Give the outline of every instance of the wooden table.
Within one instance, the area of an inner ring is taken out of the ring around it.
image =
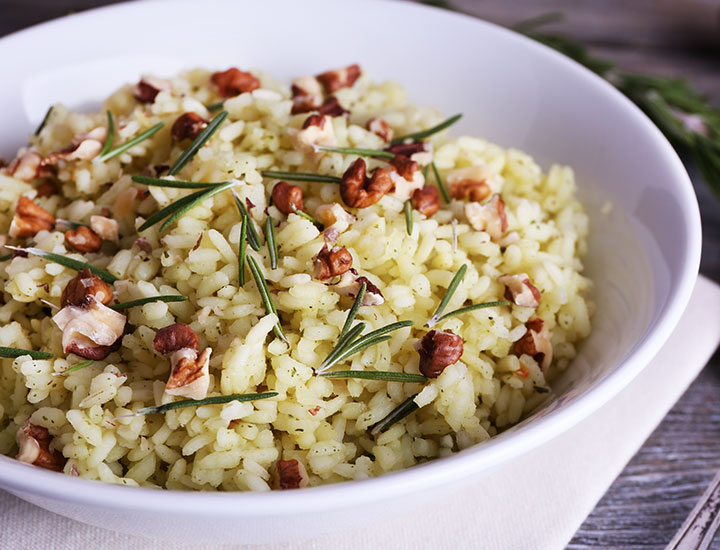
[[[720,353],[714,357],[625,469],[578,531],[568,548],[576,550],[594,547],[662,549],[672,537],[720,467]],[[560,11],[566,14],[566,22],[549,27],[572,35],[590,45],[597,55],[612,59],[625,69],[687,77],[701,90],[709,94],[720,106],[720,30],[712,37],[702,16],[693,18],[692,2],[720,5],[720,0],[635,0],[628,2],[613,0],[513,0],[453,0],[451,5],[466,12],[506,25],[549,11]],[[115,2],[108,0],[0,0],[0,35],[74,11]],[[698,195],[703,221],[704,242],[701,272],[720,283],[720,201],[712,196],[692,165],[689,169]],[[681,11],[676,7],[679,3],[686,4]],[[714,541],[720,549],[720,536]]]

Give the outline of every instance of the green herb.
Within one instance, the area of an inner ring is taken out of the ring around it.
[[[88,269],[107,283],[112,284],[119,279],[105,270],[93,266],[85,262],[77,260],[61,255],[45,251],[35,248],[24,248],[5,245],[5,247],[14,250],[22,251],[33,255],[38,256],[53,262],[75,270],[80,271],[87,268]]]
[[[352,324],[354,321],[358,311],[363,302],[367,287],[367,283],[363,282],[360,287],[354,300],[353,304],[350,309],[346,318],[344,325],[341,330],[339,337],[341,339],[345,336],[350,329]]]
[[[323,224],[310,215],[303,211],[298,209],[293,203],[290,203],[290,206],[293,211],[293,213],[297,215],[306,219],[315,225],[320,231],[324,231],[324,224]]]
[[[275,233],[274,222],[271,216],[268,216],[265,224],[265,237],[270,259],[271,269],[276,269],[278,265],[278,250]]]
[[[420,141],[430,136],[447,128],[457,122],[462,116],[462,114],[457,114],[434,126],[425,130],[395,138],[391,142],[391,144],[400,144],[408,141]]]
[[[132,176],[133,181],[149,186],[153,186],[173,188],[198,189],[203,189],[215,187],[227,183],[227,181],[211,183],[192,182],[171,180],[170,179],[158,178],[143,176]]]
[[[77,371],[87,367],[94,363],[93,359],[88,361],[82,362],[75,365],[64,370],[64,371],[52,373],[52,376],[56,376],[65,375],[69,373]]]
[[[115,133],[115,129],[113,116],[110,110],[107,110],[108,125],[107,136],[104,146],[100,153],[101,157],[107,154],[111,149],[114,141]]]
[[[34,136],[38,136],[42,130],[43,130],[47,123],[50,117],[53,110],[54,106],[50,106],[47,110],[40,124],[37,128],[34,133]]]
[[[329,368],[325,365],[332,364],[335,360],[350,343],[357,338],[365,327],[365,322],[360,322],[345,333],[340,335],[338,342],[327,357],[321,364],[317,371],[318,372],[323,372]]]
[[[175,212],[179,209],[193,201],[204,194],[207,190],[202,189],[186,196],[170,204],[151,216],[138,228],[138,232],[141,232],[158,223]]]
[[[6,255],[0,256],[0,262],[4,262],[13,258],[13,254],[10,254]]]
[[[431,165],[432,165],[434,175],[441,193],[445,201],[445,202],[449,204],[451,200],[447,189],[442,179],[436,166],[435,161],[432,161]]]
[[[250,215],[242,199],[233,190],[233,194],[236,205],[242,217],[247,219],[247,239],[249,244],[255,251],[259,251],[261,247],[260,240],[254,221]]]
[[[535,385],[533,388],[537,393],[546,393],[550,392],[550,388]]]
[[[426,377],[420,374],[411,374],[402,372],[380,371],[338,371],[325,373],[319,375],[328,378],[352,378],[373,380],[414,383],[423,383],[427,381]]]
[[[215,132],[228,115],[228,111],[223,111],[215,116],[205,129],[198,135],[184,152],[180,156],[171,168],[168,175],[173,176],[177,174],[192,158]]]
[[[238,270],[239,286],[244,286],[246,280],[245,273],[245,267],[247,243],[247,236],[248,216],[242,216],[238,258]]]
[[[391,426],[405,418],[420,407],[413,401],[418,394],[413,394],[394,409],[385,417],[373,426],[370,432],[374,437],[390,428]]]
[[[459,270],[457,271],[450,284],[441,302],[430,320],[428,321],[427,326],[431,326],[437,323],[444,309],[452,297],[452,296],[461,282],[467,269],[467,264],[463,264]]]
[[[128,309],[134,307],[143,305],[148,303],[159,302],[177,302],[188,301],[187,297],[180,295],[162,295],[160,296],[155,296],[147,297],[131,301],[121,303],[111,306],[113,309],[120,310]]]
[[[358,148],[348,148],[332,147],[318,146],[315,148],[319,151],[340,153],[345,154],[353,154],[361,156],[393,159],[396,155],[393,153],[381,150]]]
[[[210,190],[205,191],[199,196],[178,208],[160,227],[160,232],[164,231],[178,219],[190,210],[213,196],[222,192],[238,184],[238,181],[231,181],[226,183],[209,189]]]
[[[0,358],[16,358],[22,356],[29,355],[33,359],[49,359],[53,357],[53,354],[47,352],[28,350],[20,348],[4,347],[0,347]]]
[[[404,211],[406,222],[406,230],[408,235],[412,235],[413,227],[413,216],[411,200],[406,200],[404,207]]]
[[[216,404],[225,404],[233,401],[244,402],[271,398],[277,396],[278,392],[263,392],[265,393],[243,394],[235,394],[211,397],[199,400],[191,399],[173,402],[162,405],[146,407],[139,409],[135,414],[125,415],[116,418],[162,413],[172,410],[182,408]]]
[[[85,226],[85,227],[89,227],[89,225],[85,223],[79,222],[74,222],[58,218],[56,220],[56,224],[61,224],[66,226],[70,228],[71,229],[76,230],[80,227]]]
[[[215,103],[207,105],[206,108],[210,111],[215,111],[221,109],[224,105],[224,101],[220,101]]]
[[[278,317],[278,321],[274,327],[274,331],[277,336],[287,343],[288,341],[281,326],[279,318],[263,273],[256,261],[252,256],[247,256],[248,265],[253,276],[261,296],[267,314],[273,313]]]
[[[96,162],[104,162],[115,157],[120,155],[131,148],[149,138],[163,128],[164,124],[162,121],[158,123],[129,141],[95,158]]]
[[[308,173],[264,170],[260,172],[262,176],[267,178],[280,179],[291,181],[322,182],[329,183],[342,183],[342,178],[334,176]]]
[[[438,317],[435,315],[428,321],[427,326],[431,327],[440,322],[450,317],[460,315],[475,310],[493,307],[509,306],[511,302],[505,301],[495,301],[491,302],[486,302],[463,307]]]

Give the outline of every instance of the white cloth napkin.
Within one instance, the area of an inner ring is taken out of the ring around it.
[[[720,340],[720,287],[700,276],[687,311],[677,329],[652,363],[624,390],[599,411],[570,430],[537,449],[495,470],[479,484],[436,504],[430,509],[391,519],[384,523],[367,528],[311,540],[282,544],[235,547],[259,550],[366,550],[370,548],[401,550],[420,549],[446,550],[469,549],[527,550],[562,549],[619,473],[706,363]],[[129,550],[150,548],[211,550],[219,547],[155,541],[111,532],[79,523],[45,511],[0,490],[0,547],[4,550],[48,549]]]

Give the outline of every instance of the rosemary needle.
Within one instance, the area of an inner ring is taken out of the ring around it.
[[[452,296],[461,282],[467,269],[467,264],[463,264],[453,278],[441,302],[433,315],[428,322],[426,326],[431,326],[437,323],[444,309],[452,297]]]
[[[22,251],[33,255],[38,256],[69,268],[79,271],[87,268],[88,269],[107,283],[111,284],[119,279],[105,270],[93,266],[85,262],[81,261],[65,256],[45,251],[35,248],[24,248],[5,245],[5,247],[14,250]]]
[[[202,194],[176,210],[160,227],[161,232],[165,230],[183,215],[193,208],[215,195],[220,193],[238,184],[238,181],[233,180],[221,185],[214,187],[202,192]]]
[[[449,204],[451,200],[446,187],[441,177],[434,161],[431,163],[434,175],[441,193],[445,201],[445,202]]]
[[[158,223],[175,212],[179,209],[195,200],[197,198],[203,195],[206,191],[205,189],[201,189],[170,204],[151,216],[138,228],[138,232],[141,232]]]
[[[109,151],[103,155],[98,156],[94,160],[98,162],[103,162],[120,155],[131,148],[149,138],[163,128],[164,124],[162,121],[158,123],[139,135],[125,143]]]
[[[58,376],[65,375],[69,373],[77,371],[87,367],[93,364],[95,362],[92,360],[87,360],[89,361],[82,362],[68,368],[60,372],[52,373],[52,376]]]
[[[111,306],[112,309],[121,310],[143,305],[148,303],[159,302],[175,302],[188,301],[187,297],[180,295],[161,295],[159,296],[155,296],[147,297],[131,301],[119,303]]]
[[[404,211],[406,222],[406,231],[408,235],[412,235],[413,227],[413,220],[412,205],[409,199],[405,203],[404,207]]]
[[[428,321],[427,326],[430,328],[436,324],[450,317],[460,315],[475,310],[492,307],[509,306],[511,302],[505,301],[494,301],[492,302],[486,302],[463,307],[445,314],[437,318],[434,316]]]
[[[462,116],[462,114],[457,114],[434,126],[422,131],[395,138],[391,141],[391,144],[399,144],[408,141],[420,141],[434,134],[443,130],[457,122]]]
[[[397,155],[388,151],[377,150],[375,149],[353,148],[332,147],[318,146],[317,145],[316,150],[326,152],[335,152],[345,154],[354,154],[362,156],[392,159]]]
[[[279,394],[276,392],[263,392],[265,393],[242,394],[235,394],[210,397],[198,400],[191,399],[167,403],[163,405],[146,407],[140,409],[135,413],[127,415],[123,415],[115,418],[122,418],[143,415],[162,413],[175,409],[182,408],[215,404],[222,404],[234,401],[244,402],[272,398]]]
[[[41,122],[35,131],[33,135],[38,136],[44,128],[46,125],[52,113],[54,106],[50,106],[47,110]]]
[[[345,336],[350,329],[352,324],[354,321],[358,311],[363,302],[367,287],[367,283],[363,282],[360,287],[358,291],[352,306],[348,313],[345,323],[341,330],[339,337],[341,339]]]
[[[264,177],[276,179],[281,179],[291,181],[321,182],[330,183],[342,183],[342,178],[335,176],[317,174],[296,172],[273,171],[269,170],[263,170],[260,174]]]
[[[247,244],[247,236],[248,216],[242,216],[238,258],[238,272],[239,286],[244,286],[246,279],[245,268]]]
[[[53,357],[53,354],[46,352],[30,350],[20,348],[4,347],[0,347],[0,358],[16,358],[22,356],[29,355],[33,359],[49,359]]]
[[[223,111],[215,116],[204,130],[200,133],[180,156],[171,168],[168,175],[173,176],[177,174],[194,156],[207,141],[212,136],[228,115],[228,111]]]
[[[111,149],[114,141],[115,133],[114,121],[113,116],[110,110],[107,110],[108,128],[107,133],[107,137],[103,148],[100,154],[101,157],[107,154]]]
[[[324,373],[319,375],[328,378],[351,378],[371,380],[386,381],[414,383],[423,383],[427,381],[426,377],[420,374],[414,374],[401,372],[381,371],[354,371],[337,371]]]
[[[179,181],[161,178],[157,178],[145,176],[132,176],[133,181],[149,186],[153,186],[173,188],[198,189],[204,189],[213,187],[227,183],[227,181],[210,183],[194,182]]]
[[[374,436],[386,431],[388,429],[393,425],[406,417],[419,408],[414,399],[419,394],[413,394],[394,409],[385,417],[372,427],[370,433]]]
[[[259,251],[261,247],[260,240],[254,221],[250,215],[249,212],[240,196],[234,191],[232,191],[236,205],[243,218],[247,218],[247,239],[249,244],[255,251]]]
[[[293,203],[290,203],[290,206],[294,214],[295,214],[306,219],[315,225],[320,231],[324,231],[324,225],[319,221],[310,215],[303,211],[298,209]]]
[[[271,269],[276,269],[278,265],[278,250],[275,233],[274,222],[271,216],[268,216],[265,224],[265,237],[269,255]]]
[[[275,324],[274,329],[275,334],[286,343],[288,342],[283,330],[266,281],[264,275],[256,261],[252,256],[247,256],[248,265],[253,276],[259,291],[267,314],[274,313],[278,318],[278,322]]]

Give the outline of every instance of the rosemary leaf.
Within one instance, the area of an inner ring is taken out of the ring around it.
[[[260,240],[254,221],[250,215],[242,199],[233,190],[233,194],[236,205],[242,217],[247,219],[247,240],[250,245],[255,251],[259,251],[261,247]]]
[[[89,360],[84,362],[79,363],[60,372],[52,373],[52,376],[58,376],[65,375],[69,373],[77,371],[87,367],[93,364],[94,362],[93,360]]]
[[[242,216],[240,239],[239,243],[238,264],[238,270],[239,286],[244,286],[246,280],[245,267],[247,243],[247,236],[248,216]]]
[[[436,324],[450,317],[460,315],[475,310],[492,307],[511,306],[510,302],[506,301],[495,301],[491,302],[486,302],[463,307],[436,318],[434,315],[428,322],[427,325],[430,329]]]
[[[114,141],[115,135],[115,128],[113,116],[110,110],[106,110],[107,115],[108,123],[107,137],[103,148],[100,153],[101,157],[107,154],[111,149]]]
[[[413,227],[413,218],[412,205],[409,199],[405,203],[404,207],[404,211],[406,222],[406,230],[408,235],[412,235]]]
[[[158,223],[184,206],[192,202],[199,197],[203,195],[206,191],[205,189],[201,189],[170,204],[151,216],[138,228],[138,232],[141,232]]]
[[[277,179],[281,179],[291,181],[320,182],[329,183],[342,183],[342,178],[334,176],[308,173],[264,170],[260,172],[263,177]]]
[[[444,309],[452,297],[452,296],[461,282],[467,269],[467,264],[463,264],[453,278],[441,302],[433,315],[426,325],[431,326],[437,323]]]
[[[324,231],[324,225],[319,221],[310,215],[303,211],[298,209],[293,203],[290,203],[290,206],[293,211],[293,213],[297,215],[306,219],[312,223],[317,227],[319,231]]]
[[[387,151],[377,150],[373,149],[355,148],[327,147],[323,146],[316,146],[316,151],[333,152],[345,154],[353,154],[361,156],[392,159],[396,156],[395,154]]]
[[[241,394],[235,394],[210,397],[198,400],[192,399],[172,402],[158,406],[145,407],[140,409],[134,414],[122,416],[133,416],[162,413],[172,410],[182,408],[215,404],[225,404],[233,401],[244,402],[271,398],[277,396],[278,392],[263,392],[265,393]]]
[[[12,259],[13,258],[13,254],[8,254],[6,255],[0,256],[0,262],[4,262]]]
[[[240,182],[233,180],[221,185],[219,185],[203,192],[200,196],[178,208],[160,227],[160,232],[164,231],[178,219],[190,210],[213,196],[222,192],[238,184]]]
[[[328,378],[352,378],[372,380],[400,382],[415,383],[423,383],[427,381],[426,377],[420,374],[414,374],[401,372],[381,371],[337,371],[324,373],[319,375]]]
[[[53,354],[46,352],[22,349],[23,348],[0,347],[0,358],[16,358],[22,356],[29,355],[33,359],[49,359],[53,357]]]
[[[266,244],[268,249],[271,269],[276,269],[278,265],[278,250],[275,233],[274,222],[271,216],[266,217],[265,230],[265,234]]]
[[[128,309],[134,307],[143,305],[149,303],[158,302],[177,302],[188,301],[187,297],[180,295],[161,295],[159,296],[155,296],[147,297],[131,301],[121,303],[111,306],[113,309],[120,310]]]
[[[85,262],[81,261],[65,256],[45,251],[35,248],[24,248],[5,245],[6,248],[22,251],[33,255],[38,256],[53,262],[75,270],[80,271],[87,268],[88,269],[107,283],[112,284],[119,279],[105,270],[93,266]]]
[[[109,151],[103,155],[98,156],[94,160],[98,162],[104,162],[115,157],[120,155],[131,148],[149,138],[163,128],[165,123],[160,122],[158,123],[129,141]]]
[[[33,135],[38,136],[44,128],[46,125],[50,117],[54,107],[52,104],[47,110],[41,122],[35,131]]]
[[[390,336],[384,336],[388,333],[413,324],[410,320],[393,323],[364,335],[356,340],[352,341],[338,351],[331,361],[326,360],[318,372],[322,372],[336,364],[369,347],[390,339]]]
[[[227,181],[210,183],[192,182],[180,181],[143,176],[132,176],[133,181],[149,186],[153,186],[173,188],[198,189],[203,189],[210,188],[227,183]]]
[[[449,204],[451,200],[447,189],[441,177],[434,161],[431,163],[434,175],[441,193],[445,201],[445,202]]]
[[[180,156],[171,168],[167,175],[174,176],[184,167],[215,132],[228,115],[228,111],[223,111],[215,116],[205,129],[200,133]]]
[[[457,114],[434,126],[422,131],[395,138],[391,141],[391,144],[399,144],[408,141],[420,141],[430,136],[447,128],[457,122],[462,116],[462,114]]]
[[[265,278],[260,268],[255,259],[251,256],[247,256],[248,265],[253,276],[261,296],[267,314],[273,313],[278,317],[278,321],[275,326],[274,329],[275,334],[286,343],[288,342],[283,330]]]
[[[220,102],[213,103],[206,106],[206,108],[210,111],[215,111],[221,109],[224,105],[224,101],[218,101]]]
[[[413,394],[394,409],[384,418],[374,425],[370,431],[371,435],[376,436],[390,428],[391,426],[405,418],[420,407],[413,401],[418,394]]]
[[[354,321],[358,311],[363,302],[367,287],[367,283],[363,282],[360,287],[358,291],[352,306],[348,313],[345,323],[340,332],[339,339],[342,339],[347,333],[350,329],[352,324]]]
[[[78,228],[83,226],[88,227],[89,227],[89,225],[85,223],[79,222],[74,222],[58,218],[54,221],[58,224],[64,225],[68,227],[73,230],[77,230]]]
[[[365,327],[365,322],[360,322],[339,338],[338,342],[327,357],[316,371],[316,373],[321,373],[328,369],[329,365],[333,364],[335,360],[352,341],[356,339]]]

